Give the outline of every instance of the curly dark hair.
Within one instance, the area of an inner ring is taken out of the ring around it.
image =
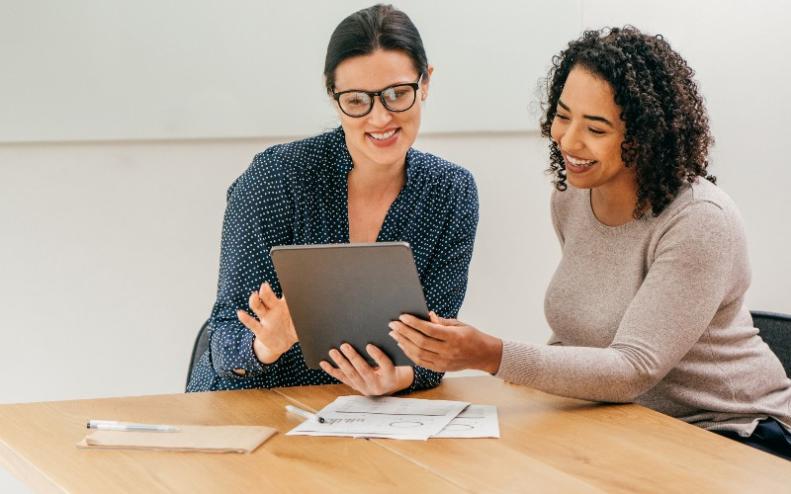
[[[649,208],[654,216],[658,216],[675,197],[684,182],[693,183],[699,175],[716,184],[716,177],[707,174],[709,148],[714,142],[710,132],[707,113],[691,68],[661,35],[648,35],[631,26],[585,31],[580,38],[569,43],[568,47],[552,59],[552,65],[546,80],[546,96],[541,127],[542,136],[551,138],[550,131],[560,96],[571,69],[578,65],[611,84],[626,129],[621,154],[624,164],[636,169],[637,195],[634,217],[640,219]],[[567,189],[565,166],[558,145],[550,140],[550,165],[546,172],[554,176],[553,183],[560,192]]]

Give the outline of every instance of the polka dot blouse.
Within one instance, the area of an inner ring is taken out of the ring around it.
[[[281,245],[348,243],[347,176],[353,166],[342,128],[304,140],[274,146],[255,156],[251,166],[230,186],[223,228],[218,293],[209,321],[210,346],[195,365],[187,391],[198,391],[278,387],[338,383],[321,369],[310,369],[305,365],[299,342],[272,364],[266,365],[257,360],[253,350],[253,334],[237,320],[236,309],[249,310],[247,303],[250,294],[266,280],[279,296],[281,291],[269,253],[271,247]],[[468,171],[433,155],[410,149],[406,157],[406,183],[387,214],[376,241],[405,241],[411,245],[429,309],[444,317],[455,317],[463,301],[478,218],[478,202],[475,182]],[[415,379],[408,391],[433,387],[439,384],[442,374],[415,366]],[[233,369],[244,369],[243,377]]]

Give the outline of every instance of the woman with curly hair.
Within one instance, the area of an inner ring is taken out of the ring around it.
[[[743,225],[736,207],[708,173],[708,149],[712,143],[706,111],[689,65],[661,36],[649,36],[631,27],[586,32],[555,57],[548,77],[546,110],[541,129],[550,140],[550,169],[555,184],[551,205],[553,223],[562,249],[562,259],[546,292],[545,313],[553,333],[548,345],[503,341],[456,320],[433,317],[430,323],[405,315],[391,325],[392,335],[415,363],[440,372],[471,368],[484,370],[504,379],[559,395],[605,402],[634,402],[791,459],[791,383],[777,357],[760,338],[743,299],[751,279]]]

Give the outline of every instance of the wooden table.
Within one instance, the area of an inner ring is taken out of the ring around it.
[[[340,385],[20,404],[0,406],[0,463],[39,492],[344,492],[575,492],[658,492],[758,492],[775,494],[788,491],[791,484],[791,463],[636,405],[607,405],[557,397],[488,377],[446,379],[439,388],[414,395],[418,397],[462,400],[498,406],[501,439],[433,439],[426,442],[276,435],[251,455],[92,450],[77,449],[74,444],[85,435],[85,420],[92,417],[155,423],[268,425],[284,433],[299,423],[299,419],[283,412],[288,402],[316,411],[349,389]]]

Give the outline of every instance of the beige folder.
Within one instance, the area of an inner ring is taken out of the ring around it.
[[[77,443],[77,447],[91,449],[129,449],[171,451],[187,451],[221,453],[250,453],[276,433],[276,429],[263,426],[211,426],[177,425],[178,432],[147,432],[111,431],[101,430],[93,431]]]

